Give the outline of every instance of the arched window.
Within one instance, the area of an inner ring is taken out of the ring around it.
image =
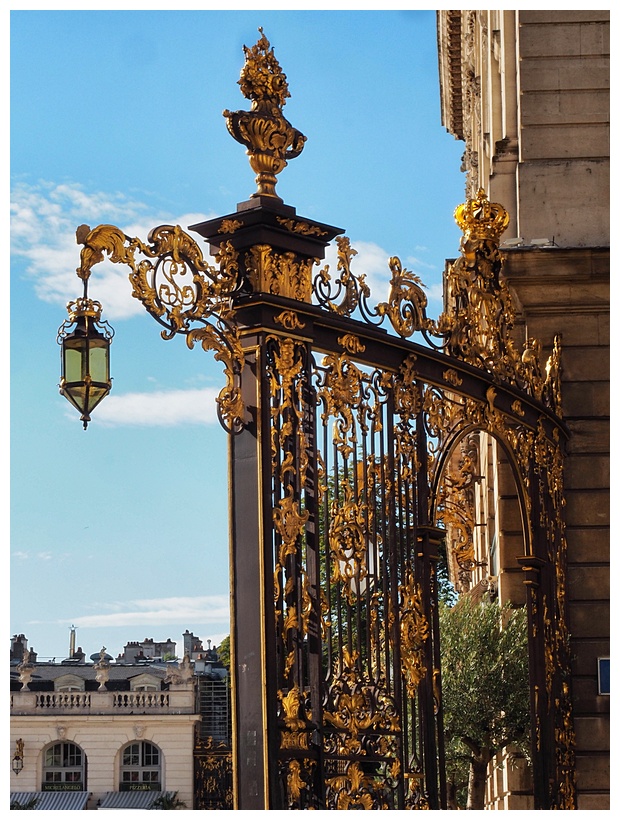
[[[45,750],[43,762],[43,774],[42,791],[82,791],[86,790],[86,757],[80,747],[73,743],[62,741],[54,744]]]
[[[143,790],[161,790],[161,768],[162,756],[158,747],[148,741],[137,741],[126,746],[123,750],[121,756],[120,791]]]

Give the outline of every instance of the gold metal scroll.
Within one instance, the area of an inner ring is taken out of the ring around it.
[[[225,365],[226,384],[217,398],[218,413],[223,426],[230,432],[237,432],[244,424],[244,412],[239,383],[244,356],[230,298],[237,287],[239,273],[236,253],[228,242],[222,244],[216,260],[220,268],[212,267],[204,258],[196,241],[178,226],[164,225],[154,228],[148,236],[148,243],[128,236],[116,226],[103,224],[91,229],[84,224],[76,230],[76,239],[82,246],[78,276],[84,280],[89,278],[92,267],[107,258],[112,262],[129,265],[132,293],[165,329],[160,333],[164,339],[170,339],[178,333],[184,334],[191,349],[198,341],[205,350],[215,350],[215,358]]]

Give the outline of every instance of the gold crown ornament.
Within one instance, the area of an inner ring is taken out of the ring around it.
[[[461,229],[466,239],[489,239],[498,243],[501,236],[508,226],[509,222],[509,215],[503,206],[498,203],[489,202],[488,198],[484,190],[480,187],[476,197],[460,205],[455,209],[454,216],[455,220]]]

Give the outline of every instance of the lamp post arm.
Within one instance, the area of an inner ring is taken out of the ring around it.
[[[104,224],[93,228],[83,225],[76,230],[76,240],[82,247],[77,275],[86,285],[93,267],[107,259],[113,263],[126,264],[130,269],[129,277],[133,295],[163,327],[161,334],[166,341],[179,333],[185,336],[190,349],[199,341],[204,349],[214,350],[216,359],[224,364],[226,383],[217,399],[220,422],[228,432],[238,432],[243,425],[244,408],[240,398],[239,380],[244,361],[232,300],[240,285],[237,253],[229,242],[223,242],[215,258],[218,268],[206,261],[197,242],[179,226],[161,225],[150,231],[147,242],[128,236],[116,226]]]

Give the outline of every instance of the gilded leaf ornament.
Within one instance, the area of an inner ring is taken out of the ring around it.
[[[424,644],[430,634],[429,625],[424,612],[422,601],[422,591],[420,585],[415,582],[413,575],[409,569],[405,583],[401,588],[400,627],[401,635],[401,646],[403,670],[409,697],[416,698],[418,685],[426,673]]]
[[[424,286],[421,279],[415,274],[403,268],[400,259],[393,256],[389,261],[389,266],[392,273],[388,303],[378,303],[377,308],[379,315],[387,315],[397,333],[404,338],[410,337],[414,332],[432,325],[426,316],[427,298],[423,290]]]
[[[277,223],[288,230],[288,231],[306,236],[324,236],[328,235],[328,232],[323,230],[317,225],[310,225],[306,222],[299,221],[291,218],[277,217]]]

